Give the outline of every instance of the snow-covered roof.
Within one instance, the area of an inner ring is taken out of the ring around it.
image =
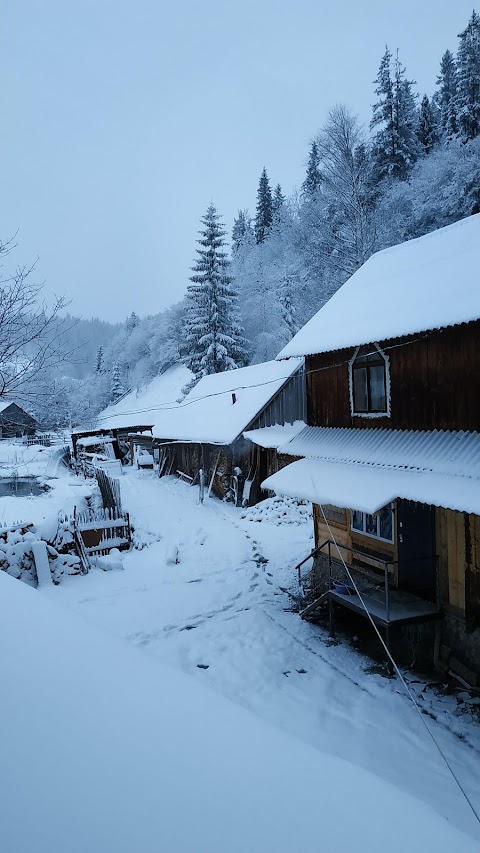
[[[0,401],[0,413],[12,405],[12,401]]]
[[[159,412],[153,432],[155,437],[171,440],[190,442],[202,442],[221,445],[228,445],[235,441],[303,363],[303,359],[291,359],[287,361],[272,361],[207,376],[201,379],[180,405]]]
[[[280,445],[284,445],[305,429],[305,423],[302,421],[296,421],[292,424],[284,424],[282,425],[276,424],[272,426],[246,431],[243,433],[244,437],[250,440],[255,444],[264,448],[273,448],[277,449]]]
[[[2,848],[9,853],[111,851],[148,853],[198,851],[240,853],[289,852],[311,848],[312,826],[310,820],[296,820],[294,816],[313,814],[322,803],[322,841],[324,849],[343,851],[358,848],[358,838],[367,838],[370,853],[384,851],[386,834],[390,853],[433,849],[438,853],[475,853],[479,842],[461,832],[425,804],[359,766],[313,748],[225,698],[190,675],[175,671],[141,650],[96,628],[52,597],[0,572],[0,644],[6,651],[0,658],[1,685],[0,724],[3,732],[1,820]],[[401,814],[401,828],[388,834],[388,828],[396,825]],[[372,802],[382,819],[372,820]],[[31,820],[25,819],[25,803],[29,803]]]
[[[293,463],[267,479],[262,486],[277,493],[318,503],[326,503],[342,507],[350,507],[371,513],[377,511],[391,501],[400,498],[480,515],[480,433],[450,432],[416,432],[412,431],[327,428],[306,427],[298,436],[279,448],[281,452],[306,458]]]
[[[109,406],[98,415],[98,426],[103,429],[122,428],[134,427],[140,425],[154,425],[157,421],[159,407],[166,404],[174,405],[181,395],[182,388],[191,380],[193,375],[189,369],[182,365],[174,365],[142,388],[134,390],[126,395],[116,404]]]
[[[352,276],[282,350],[276,358],[284,358],[325,352],[450,326],[480,319],[480,288],[478,284],[478,270],[480,266],[480,214],[477,214],[421,237],[376,253]]]

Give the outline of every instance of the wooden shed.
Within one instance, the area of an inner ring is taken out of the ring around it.
[[[306,357],[307,428],[281,449],[300,459],[267,479],[264,485],[277,492],[313,501],[316,550],[313,578],[320,602],[330,602],[331,614],[339,606],[372,618],[391,638],[396,636],[416,657],[425,657],[473,682],[480,676],[480,291],[477,280],[480,263],[480,214],[372,256],[280,353],[280,357]]]
[[[303,420],[305,413],[305,387],[303,359],[291,359],[282,363],[274,361],[204,377],[178,407],[161,413],[153,430],[153,450],[158,460],[160,475],[176,473],[190,482],[196,482],[202,471],[208,491],[239,505],[253,504],[262,498],[261,481],[268,472],[265,448],[253,443],[248,434],[251,430]]]
[[[35,418],[14,402],[6,401],[0,401],[0,438],[4,438],[21,437],[27,435],[34,435],[39,428],[39,425]]]

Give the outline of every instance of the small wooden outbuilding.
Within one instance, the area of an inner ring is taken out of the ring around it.
[[[26,435],[30,436],[35,434],[39,427],[37,420],[14,402],[6,401],[0,401],[0,438],[4,438],[21,437]]]
[[[153,430],[153,452],[158,461],[160,475],[176,473],[190,482],[198,482],[201,470],[208,492],[231,501],[238,505],[252,505],[265,496],[261,489],[261,481],[268,474],[267,449],[251,441],[250,430],[303,421],[305,413],[305,384],[303,359],[291,359],[283,362],[273,361],[203,377],[180,405],[161,413]]]

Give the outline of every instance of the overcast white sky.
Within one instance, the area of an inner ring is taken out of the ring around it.
[[[141,314],[156,312],[181,297],[187,285],[199,221],[211,199],[218,207],[229,229],[238,207],[254,210],[259,173],[265,164],[273,185],[279,180],[286,193],[301,183],[310,140],[335,102],[345,102],[368,124],[373,97],[373,82],[385,44],[397,49],[418,91],[432,93],[441,56],[446,48],[457,50],[457,35],[471,17],[472,0],[272,0],[3,0],[1,6],[2,148],[0,234],[4,238],[19,229],[18,263],[40,256],[38,270],[50,291],[72,298],[71,312],[117,321],[134,309]]]

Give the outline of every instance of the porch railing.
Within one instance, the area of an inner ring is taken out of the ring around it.
[[[344,583],[348,591],[352,586],[352,577],[361,594],[366,597],[374,591],[378,593],[378,588],[383,588],[384,594],[381,602],[385,608],[385,621],[390,623],[391,611],[391,593],[399,587],[394,582],[398,560],[386,560],[379,557],[375,557],[357,548],[338,544],[332,540],[326,540],[310,552],[310,554],[295,567],[298,575],[299,588],[303,589],[302,568],[311,558],[324,557],[328,565],[328,574],[323,584],[315,587],[316,597],[318,601],[326,599],[326,594],[335,589],[335,584]],[[438,599],[439,592],[438,575],[438,557],[433,556],[413,558],[410,562],[421,562],[427,560],[435,560],[435,603],[438,609],[439,604]],[[344,559],[348,571],[346,571],[338,550]]]

